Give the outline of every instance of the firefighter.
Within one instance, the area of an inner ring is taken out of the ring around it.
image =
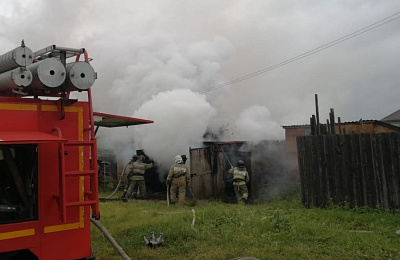
[[[145,159],[144,155],[140,155],[135,162],[134,162],[128,166],[129,168],[129,172],[128,176],[130,181],[130,183],[129,187],[127,191],[126,197],[129,198],[133,197],[134,198],[142,199],[146,198],[146,188],[145,184],[144,175],[146,171],[146,169],[149,169],[153,167],[153,163],[148,163],[150,164],[144,163]]]
[[[183,206],[185,202],[186,192],[186,186],[190,186],[190,171],[189,167],[185,165],[180,155],[175,155],[175,164],[172,165],[169,171],[166,181],[167,186],[170,187],[170,192],[171,204],[175,204],[177,202],[177,198],[176,194],[178,193],[178,203]]]
[[[247,203],[248,195],[248,189],[246,184],[249,182],[249,175],[245,167],[244,162],[243,160],[239,160],[237,163],[237,167],[233,167],[227,171],[233,175],[233,186],[234,188],[237,201],[240,204],[245,204]]]
[[[138,157],[135,153],[135,155],[133,155],[130,161],[126,167],[127,168],[128,168],[130,172],[130,170],[134,162],[137,161]],[[129,198],[125,195],[127,195],[128,187],[130,186],[131,182],[129,176],[127,178],[127,184],[125,188],[123,193],[122,198]],[[128,173],[129,174],[124,173],[124,177],[128,175],[130,174]]]

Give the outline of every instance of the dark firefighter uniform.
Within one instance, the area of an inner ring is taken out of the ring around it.
[[[146,187],[144,177],[146,170],[153,167],[153,163],[147,164],[143,162],[145,158],[142,155],[138,157],[137,161],[134,162],[129,165],[129,174],[128,176],[130,180],[130,184],[125,197],[129,198],[133,197],[140,198],[145,198],[146,196]],[[139,195],[138,193],[139,190]]]
[[[234,188],[237,201],[240,204],[246,203],[248,198],[248,192],[247,185],[246,185],[249,181],[249,175],[245,167],[244,168],[244,163],[241,159],[238,162],[238,167],[233,167],[227,171],[233,175],[233,186]]]
[[[177,203],[177,198],[176,194],[179,193],[178,197],[179,197],[178,203],[182,205],[185,203],[186,191],[186,186],[190,184],[190,171],[189,167],[185,165],[180,155],[175,156],[175,163],[170,168],[167,178],[167,185],[171,185],[170,189],[170,193],[171,203]]]

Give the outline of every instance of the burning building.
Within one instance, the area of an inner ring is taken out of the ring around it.
[[[227,172],[232,166],[236,166],[238,160],[243,160],[250,177],[250,182],[248,185],[250,196],[250,201],[267,200],[272,198],[280,194],[284,191],[299,187],[297,181],[292,179],[288,174],[286,162],[285,141],[272,141],[242,142],[236,141],[234,142],[205,142],[203,147],[197,148],[190,147],[190,162],[192,177],[192,191],[195,197],[199,199],[203,199],[219,197],[228,202],[234,202],[235,200],[231,176]]]

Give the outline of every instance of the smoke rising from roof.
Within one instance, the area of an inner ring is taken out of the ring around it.
[[[232,138],[236,140],[254,141],[261,140],[278,140],[282,139],[281,131],[280,131],[280,126],[271,118],[271,114],[267,107],[263,106],[252,106],[245,109],[239,114],[237,119],[234,124],[233,133]]]

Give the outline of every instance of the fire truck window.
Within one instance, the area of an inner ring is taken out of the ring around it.
[[[15,145],[0,145],[0,224],[12,223],[37,219],[38,211],[37,200],[37,145],[33,144],[17,144]]]

